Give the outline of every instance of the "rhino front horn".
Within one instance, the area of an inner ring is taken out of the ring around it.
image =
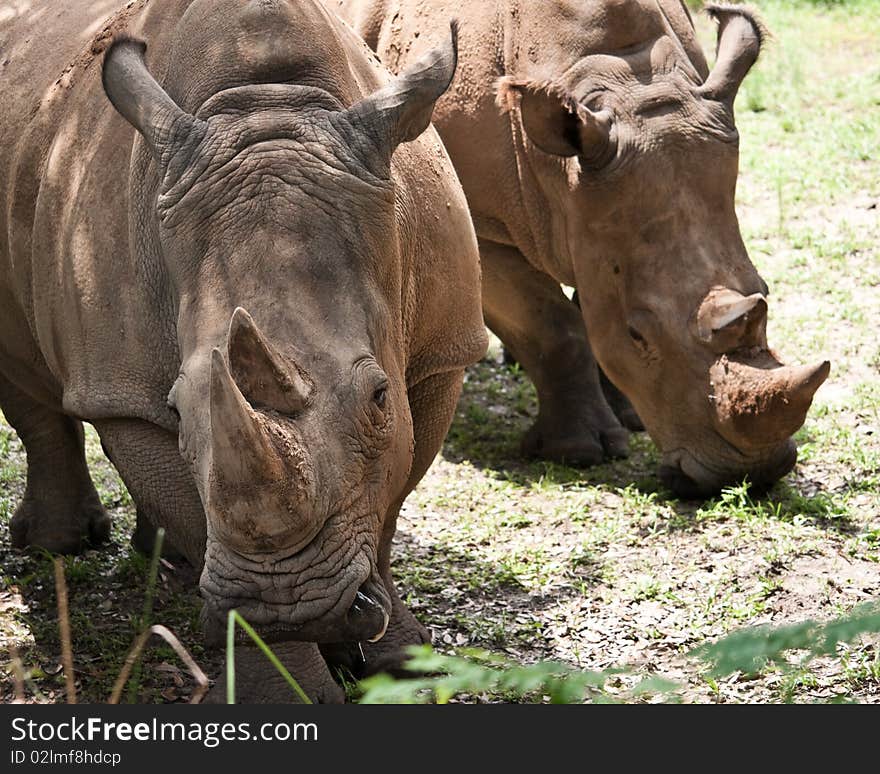
[[[211,358],[210,393],[210,417],[212,460],[212,475],[215,484],[225,482],[230,485],[255,480],[269,480],[279,477],[283,472],[277,452],[267,437],[259,420],[235,382],[220,350],[214,347]],[[274,472],[267,468],[278,468]]]
[[[765,351],[759,361],[746,362],[722,357],[712,367],[710,375],[716,414],[716,425],[720,434],[739,449],[745,451],[778,445],[795,433],[803,424],[815,393],[830,373],[830,361],[805,366],[782,366]]]

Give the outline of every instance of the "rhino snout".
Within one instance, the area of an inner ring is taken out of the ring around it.
[[[344,518],[337,516],[327,524],[318,539],[308,547],[286,558],[248,557],[210,537],[200,584],[202,596],[205,602],[202,621],[206,637],[213,643],[222,643],[229,609],[235,609],[267,642],[302,641],[321,643],[354,642],[375,642],[384,635],[389,624],[392,607],[391,598],[376,567],[374,547],[366,544],[356,547],[344,536]]]
[[[767,489],[793,469],[797,460],[797,449],[793,440],[788,439],[780,445],[756,458],[746,457],[739,454],[732,454],[727,464],[718,465],[716,460],[710,465],[701,461],[696,454],[680,449],[671,454],[665,455],[659,470],[660,481],[677,496],[683,499],[702,499],[715,495],[726,486],[739,485],[745,478],[753,486],[759,489]]]

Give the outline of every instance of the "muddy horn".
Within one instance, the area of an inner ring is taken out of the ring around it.
[[[722,436],[742,451],[746,451],[775,446],[785,441],[803,424],[815,393],[830,373],[830,361],[808,366],[783,366],[766,350],[756,356],[722,356],[710,369],[710,381],[715,409],[715,423]]]
[[[322,524],[303,517],[303,505],[314,497],[315,486],[296,427],[297,414],[309,406],[313,387],[309,376],[266,338],[245,310],[238,307],[232,316],[228,332],[226,357],[218,347],[212,350],[210,372],[210,464],[207,481],[207,508],[210,522],[215,530],[221,530],[226,544],[242,552],[271,552],[281,546],[298,545],[314,536]]]
[[[304,410],[310,402],[313,387],[308,377],[291,359],[280,352],[268,341],[245,308],[237,307],[231,317],[227,338],[227,358],[216,348],[212,351],[211,372],[210,407],[214,477],[222,470],[223,477],[230,480],[273,481],[284,477],[283,463],[269,436],[268,419],[260,414],[260,410],[292,416]]]
[[[264,407],[289,415],[297,414],[306,408],[310,400],[313,387],[308,377],[291,359],[280,352],[267,340],[245,308],[237,307],[232,315],[228,333],[228,356],[231,375],[247,401],[255,407]]]

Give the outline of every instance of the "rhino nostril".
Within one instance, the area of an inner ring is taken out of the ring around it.
[[[370,642],[378,642],[386,633],[390,618],[388,613],[384,606],[363,590],[358,590],[348,616],[350,623],[365,633],[363,638]],[[365,632],[376,632],[370,636]]]

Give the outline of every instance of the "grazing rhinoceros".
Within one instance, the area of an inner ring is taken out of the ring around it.
[[[767,288],[751,263],[741,238],[733,205],[739,153],[732,106],[739,85],[758,55],[765,31],[747,8],[712,4],[707,9],[719,22],[717,62],[711,72],[698,44],[688,10],[680,0],[478,0],[462,5],[441,0],[324,0],[346,18],[392,70],[405,66],[421,53],[454,9],[462,27],[459,76],[433,116],[465,189],[479,241],[483,271],[483,307],[486,320],[534,381],[541,405],[538,419],[523,441],[527,453],[584,464],[625,453],[628,436],[603,397],[591,348],[601,367],[630,400],[663,454],[661,478],[684,496],[703,496],[747,475],[755,483],[770,484],[793,468],[797,454],[790,436],[802,425],[815,391],[829,373],[828,362],[802,368],[782,367],[766,345]],[[560,282],[577,288],[581,312],[562,293]]]
[[[325,702],[342,698],[316,643],[364,654],[367,670],[391,661],[403,643],[424,641],[428,633],[401,604],[389,574],[389,552],[399,506],[428,468],[449,426],[465,367],[481,357],[487,345],[480,308],[478,251],[463,192],[436,133],[427,130],[435,100],[448,86],[455,68],[454,38],[393,79],[356,35],[315,0],[156,0],[132,3],[79,1],[7,7],[0,34],[3,87],[0,112],[0,405],[28,451],[27,489],[9,527],[14,544],[67,552],[107,537],[109,524],[86,468],[81,420],[91,421],[134,498],[140,522],[164,527],[171,543],[198,567],[209,630],[236,607],[269,641],[312,696]],[[241,647],[239,698],[279,700],[291,695],[271,667]]]

